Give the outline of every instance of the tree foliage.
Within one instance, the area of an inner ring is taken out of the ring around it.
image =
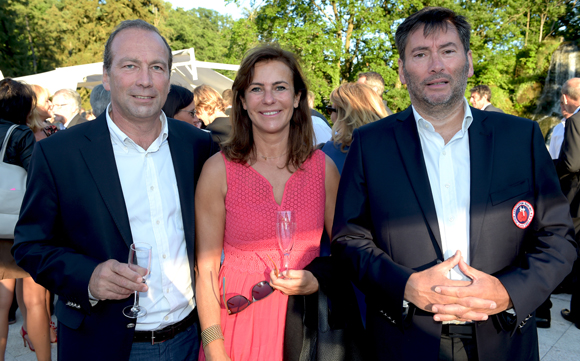
[[[392,0],[263,0],[251,2],[243,17],[236,21],[215,11],[201,8],[186,10],[172,8],[171,4],[162,0],[26,0],[0,0],[0,68],[6,76],[19,76],[51,70],[57,67],[100,61],[105,42],[113,28],[125,19],[141,18],[157,26],[174,50],[194,47],[197,60],[238,64],[248,50],[260,43],[275,42],[297,54],[301,60],[312,90],[317,94],[316,105],[320,108],[327,104],[330,92],[343,82],[355,80],[359,72],[376,71],[384,77],[387,91],[384,97],[394,111],[405,109],[410,103],[407,91],[398,78],[398,54],[394,41],[395,30],[405,17],[426,6],[445,6],[468,18],[473,27],[471,43],[475,74],[469,81],[468,88],[480,84],[490,84],[494,93],[494,103],[514,114],[529,116],[546,76],[552,53],[562,41],[576,40],[580,38],[579,6],[576,0],[487,0],[475,1],[453,0],[407,0],[403,2]]]

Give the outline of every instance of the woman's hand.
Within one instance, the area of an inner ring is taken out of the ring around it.
[[[277,277],[275,272],[273,269],[270,274],[270,285],[281,292],[286,295],[309,295],[318,291],[319,287],[318,281],[310,271],[298,270],[289,270],[282,273],[285,278]]]

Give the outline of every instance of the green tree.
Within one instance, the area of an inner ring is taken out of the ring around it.
[[[231,36],[231,30],[234,22],[230,15],[227,16],[221,15],[216,11],[203,8],[192,9],[186,11],[181,8],[168,10],[168,17],[165,26],[170,29],[168,40],[171,46],[174,50],[190,48],[194,48],[196,59],[201,61],[216,62],[222,62],[226,59]]]

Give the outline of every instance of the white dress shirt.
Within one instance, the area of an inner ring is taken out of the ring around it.
[[[325,143],[331,139],[332,135],[332,130],[324,120],[316,116],[312,116],[313,128],[315,137],[314,142],[314,146],[321,143]]]
[[[147,309],[147,315],[137,320],[136,330],[144,331],[161,329],[186,317],[195,306],[185,240],[180,202],[176,179],[168,141],[168,131],[167,118],[162,111],[160,117],[161,131],[157,139],[145,150],[123,133],[110,117],[108,106],[106,116],[113,146],[114,155],[120,179],[134,243],[143,242],[152,245],[151,273],[147,279],[148,291],[140,294],[140,304]]]
[[[432,124],[420,116],[413,106],[413,111],[417,126],[430,184],[439,226],[444,259],[448,259],[460,250],[465,262],[469,264],[470,260],[469,248],[470,240],[469,236],[470,222],[470,159],[469,136],[468,130],[473,120],[467,101],[465,101],[464,110],[465,114],[461,128],[446,145],[440,134],[436,132]],[[470,280],[456,267],[450,271],[449,278],[456,280]]]
[[[552,159],[558,159],[562,143],[564,138],[565,126],[566,118],[563,118],[560,123],[555,126],[552,132],[551,138],[549,146],[549,152]]]

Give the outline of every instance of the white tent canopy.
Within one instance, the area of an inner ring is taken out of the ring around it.
[[[173,61],[171,77],[171,83],[183,86],[192,90],[196,87],[203,84],[209,85],[220,93],[226,89],[231,88],[233,81],[211,69],[216,69],[238,71],[239,65],[224,64],[195,61],[194,48],[180,50],[173,51]],[[102,82],[103,62],[95,63],[60,68],[47,72],[15,78],[17,80],[26,82],[28,84],[37,84],[49,89],[51,94],[61,89],[76,89],[79,87],[85,87],[91,89]]]

